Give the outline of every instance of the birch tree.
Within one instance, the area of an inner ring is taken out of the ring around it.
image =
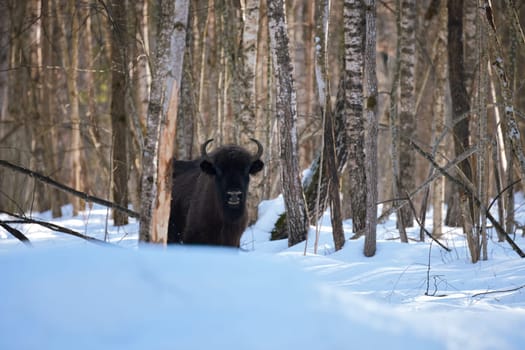
[[[344,66],[345,108],[345,113],[347,120],[346,126],[348,149],[347,174],[350,186],[349,190],[352,213],[353,230],[355,235],[359,236],[365,233],[366,224],[367,196],[365,157],[365,122],[363,108],[364,50],[365,12],[361,0],[344,0],[344,35],[345,51]]]
[[[259,23],[259,0],[241,0],[242,24],[242,67],[243,73],[239,83],[242,85],[240,113],[239,119],[241,123],[240,134],[247,138],[256,138],[255,129],[257,124],[256,115],[255,79],[257,62],[257,42]],[[262,198],[262,177],[253,178],[249,190],[249,195],[247,205],[248,214],[251,221],[255,221],[257,217],[257,207]]]
[[[143,156],[140,223],[139,236],[140,241],[166,244],[171,195],[173,147],[176,133],[176,125],[178,100],[186,40],[189,0],[160,0],[160,7],[159,26],[152,75],[152,80],[150,102],[148,108],[147,131]]]
[[[513,157],[517,162],[518,168],[521,175],[521,181],[523,182],[525,178],[525,155],[521,143],[521,133],[515,115],[515,109],[512,97],[513,97],[512,86],[509,80],[508,66],[504,58],[502,45],[500,41],[495,23],[493,19],[494,15],[493,8],[489,0],[484,1],[485,12],[484,23],[487,28],[491,42],[491,58],[492,67],[499,80],[500,84],[504,107],[503,120],[505,136],[510,142],[508,142],[511,152],[509,156],[508,172],[512,172],[510,157]],[[507,9],[511,19],[514,24],[514,35],[519,37],[519,42],[525,43],[525,39],[522,34],[521,28],[516,28],[513,4],[510,0],[508,3],[512,7]],[[508,207],[507,211],[513,210],[513,208]],[[506,226],[512,226],[508,222]]]
[[[270,38],[270,49],[277,88],[276,99],[276,113],[280,130],[279,139],[282,189],[284,197],[287,214],[288,238],[288,245],[292,246],[306,239],[308,227],[308,220],[299,171],[298,156],[297,114],[296,95],[293,78],[293,71],[289,51],[289,43],[284,4],[283,0],[268,1],[268,15]]]
[[[377,151],[378,117],[377,113],[378,105],[378,98],[376,68],[376,4],[375,0],[365,0],[365,21],[366,25],[365,36],[364,58],[365,96],[365,113],[367,134],[365,138],[366,170],[367,175],[366,180],[366,187],[368,192],[366,204],[367,208],[366,213],[367,217],[365,231],[364,255],[368,257],[375,255],[376,247],[377,205],[378,196],[377,189]]]
[[[242,24],[242,68],[244,72],[242,84],[244,84],[241,99],[242,103],[240,116],[241,126],[241,134],[251,137],[255,137],[255,110],[256,106],[255,95],[255,76],[257,60],[257,42],[259,11],[259,0],[241,0]]]

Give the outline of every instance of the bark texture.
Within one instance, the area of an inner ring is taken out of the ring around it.
[[[411,140],[414,138],[416,129],[415,110],[415,74],[416,52],[415,48],[416,40],[416,0],[399,0],[400,21],[399,44],[400,48],[399,65],[400,72],[399,79],[399,88],[400,92],[399,105],[399,129],[400,133],[399,144],[399,194],[403,197],[415,188],[415,154],[410,145]],[[410,206],[404,206],[398,212],[398,226],[413,227],[413,214]]]
[[[306,239],[308,228],[308,218],[300,178],[297,147],[298,147],[296,93],[294,88],[293,71],[289,51],[289,42],[283,0],[268,1],[268,14],[270,37],[270,46],[274,73],[277,88],[276,99],[276,112],[280,131],[279,136],[279,142],[281,170],[281,178],[287,215],[288,235],[288,245],[292,246]]]
[[[112,67],[111,94],[112,148],[112,187],[113,201],[126,208],[128,204],[128,135],[128,127],[127,112],[125,107],[126,95],[127,45],[126,41],[127,37],[126,1],[120,0],[113,0],[111,3],[111,10],[113,27],[111,33],[111,55]],[[128,225],[128,219],[127,215],[119,211],[113,211],[113,219],[116,226]]]
[[[448,52],[449,74],[449,80],[452,102],[453,134],[455,156],[459,155],[469,148],[469,121],[470,103],[466,88],[463,48],[463,0],[449,0],[447,4],[448,16]],[[465,175],[468,180],[472,182],[472,171],[469,161],[465,160],[459,164],[459,170]],[[471,217],[470,222],[473,222],[473,206],[471,198],[469,204]],[[464,204],[466,199],[461,197],[460,201]],[[460,208],[461,215],[464,217],[464,210]],[[462,191],[459,189],[453,192]]]
[[[378,125],[378,98],[376,68],[376,4],[375,0],[367,0],[365,14],[366,25],[365,38],[365,56],[364,60],[365,82],[365,113],[367,134],[365,140],[366,167],[367,175],[366,181],[368,194],[367,197],[367,217],[365,231],[364,255],[368,257],[375,255],[376,249],[377,204],[378,197],[377,186],[377,147]]]
[[[365,234],[366,220],[367,196],[365,154],[365,119],[363,111],[363,81],[365,14],[362,1],[357,0],[344,0],[344,28],[345,58],[343,75],[345,96],[344,103],[344,114],[346,118],[346,135],[348,147],[347,174],[349,178],[349,198],[351,203],[353,230],[356,237]]]
[[[439,9],[439,14],[437,18],[439,22],[438,37],[439,42],[437,46],[436,64],[436,92],[434,96],[434,149],[435,158],[438,164],[443,167],[446,165],[446,159],[442,156],[446,153],[446,148],[441,136],[445,128],[445,113],[447,85],[447,40],[447,10],[446,3],[441,2]],[[433,219],[433,236],[440,239],[443,233],[443,212],[445,197],[445,177],[440,177],[434,180],[432,191]]]
[[[171,195],[173,146],[176,132],[176,125],[178,98],[182,73],[183,57],[185,49],[189,1],[185,0],[169,1],[163,0],[160,8],[161,12],[155,57],[150,102],[148,109],[147,134],[143,156],[142,186],[141,197],[141,212],[139,236],[139,241],[166,244]]]

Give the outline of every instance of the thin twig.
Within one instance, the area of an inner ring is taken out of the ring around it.
[[[490,291],[477,293],[472,295],[471,297],[473,298],[484,295],[502,293],[506,293],[516,291],[525,288],[525,285],[523,285],[518,287],[509,289],[499,290]]]
[[[522,179],[517,179],[517,180],[507,186],[498,193],[491,202],[487,208],[487,210],[490,210],[491,208],[500,196],[509,189],[513,187],[514,185],[518,184],[521,180]]]
[[[425,295],[429,295],[430,274],[431,266],[431,258],[432,242],[430,242],[428,256],[428,261],[426,275],[427,276],[426,281],[426,290]],[[435,292],[434,293],[435,295]]]
[[[441,247],[447,251],[447,252],[451,252],[451,249],[447,247],[440,242],[424,227],[420,221],[418,216],[417,215],[413,202],[407,194],[407,199],[410,205],[410,207],[418,224],[420,227],[426,234],[429,237]]]

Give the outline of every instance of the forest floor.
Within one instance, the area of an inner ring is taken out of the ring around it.
[[[431,241],[400,243],[394,216],[377,227],[377,251],[375,257],[367,258],[362,255],[364,239],[347,240],[342,250],[334,252],[329,214],[320,219],[318,250],[314,252],[316,228],[311,228],[308,242],[288,248],[286,240],[269,242],[270,230],[283,207],[282,198],[261,202],[259,221],[247,229],[243,237],[241,250],[218,248],[179,246],[166,248],[138,245],[138,222],[119,228],[112,225],[109,211],[97,205],[73,218],[69,205],[64,207],[64,218],[52,219],[50,213],[33,214],[34,218],[54,223],[112,243],[108,248],[31,223],[15,226],[31,240],[32,248],[26,247],[0,227],[0,349],[206,349],[380,349],[525,349],[525,262],[504,242],[498,242],[495,231],[489,228],[488,260],[472,264],[461,229],[448,228],[441,242],[449,248],[450,253]],[[516,196],[516,219],[522,226],[525,221],[525,200],[521,194]],[[520,229],[513,239],[525,251],[525,239]],[[419,236],[419,228],[410,228],[407,234],[414,239]],[[344,221],[347,237],[351,236],[351,221]],[[431,212],[426,222],[432,223]]]

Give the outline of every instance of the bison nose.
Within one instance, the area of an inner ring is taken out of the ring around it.
[[[240,205],[242,193],[242,191],[236,190],[231,190],[226,192],[227,196],[227,204],[232,206],[236,206]]]

